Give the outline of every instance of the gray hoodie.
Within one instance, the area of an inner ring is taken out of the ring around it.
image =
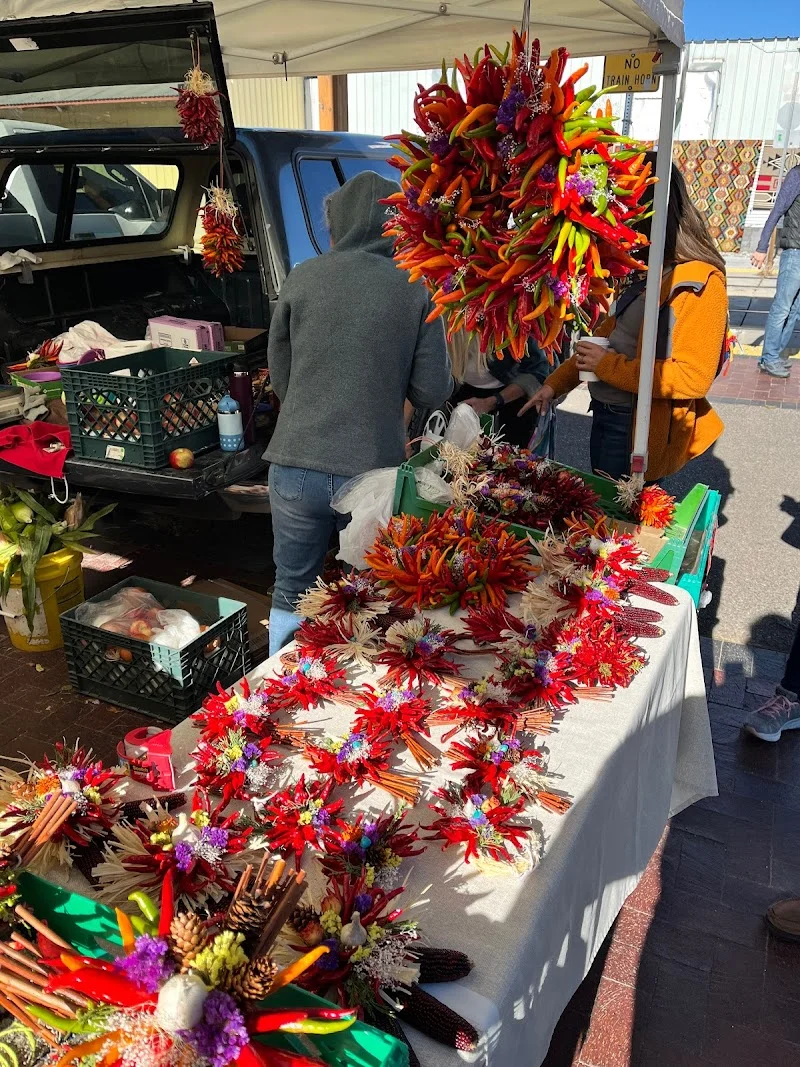
[[[436,408],[450,396],[452,381],[441,320],[424,323],[432,305],[422,284],[409,285],[407,274],[393,262],[391,240],[381,235],[387,209],[377,201],[396,192],[399,186],[375,173],[365,171],[347,182],[329,198],[329,216],[333,248],[322,256],[301,263],[291,271],[281,291],[270,323],[268,357],[272,385],[282,405],[276,429],[265,456],[272,463],[349,476],[375,468],[401,464],[405,454],[403,407],[406,397],[417,407]]]

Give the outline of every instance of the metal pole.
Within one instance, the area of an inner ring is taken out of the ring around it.
[[[623,136],[629,136],[632,120],[633,92],[626,92],[625,97],[624,110],[623,114],[621,131]]]
[[[662,97],[656,171],[658,179],[654,192],[648,274],[646,287],[636,422],[631,465],[632,474],[644,477],[647,467],[652,392],[657,339],[661,281],[666,237],[667,209],[669,197],[677,90],[681,53],[677,46],[665,42],[662,47],[662,61],[654,72],[662,75]]]

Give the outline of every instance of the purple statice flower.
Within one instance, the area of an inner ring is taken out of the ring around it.
[[[477,808],[481,808],[484,802],[484,797],[480,794],[474,794],[469,797],[469,799]]]
[[[354,901],[354,910],[357,910],[361,916],[366,914],[372,906],[373,902],[372,896],[368,893],[360,893],[355,896]]]
[[[591,178],[585,177],[579,173],[575,173],[568,178],[566,182],[566,188],[575,191],[580,197],[587,198],[591,197],[595,191],[595,183]]]
[[[184,842],[179,842],[175,847],[174,854],[178,870],[184,872],[190,869],[194,856],[191,846]]]
[[[168,958],[168,945],[165,939],[148,935],[143,935],[135,939],[134,948],[128,955],[118,958],[114,962],[114,966],[124,973],[129,979],[148,993],[155,993],[160,987],[176,970],[174,962]]]
[[[344,852],[356,859],[362,861],[365,855],[365,850],[358,841],[346,841],[342,847]]]
[[[238,710],[233,712],[232,719],[237,726],[241,726],[245,724],[246,720],[246,712],[242,710]]]
[[[322,941],[322,945],[326,946],[330,950],[317,961],[317,965],[320,969],[334,971],[340,966],[339,951],[339,943],[337,939],[331,938]]]
[[[557,175],[557,169],[553,164],[548,163],[541,167],[539,175],[539,179],[542,184],[548,185],[555,182]]]
[[[497,154],[504,162],[508,161],[513,151],[516,146],[516,142],[513,136],[509,133],[500,139],[497,145]]]
[[[506,751],[504,746],[501,746],[501,748],[493,752],[492,753],[490,759],[493,764],[497,765],[501,764],[505,756]]]
[[[246,760],[251,760],[258,759],[261,753],[259,745],[249,741],[244,747],[243,753]]]
[[[71,767],[64,776],[66,779],[81,782],[85,779],[87,772],[87,768],[81,767]]]
[[[327,826],[330,822],[330,812],[324,806],[319,809],[316,812],[312,817],[312,825],[315,827]]]
[[[535,677],[544,685],[550,684],[550,673],[549,668],[552,657],[549,652],[540,652],[533,666],[533,672]]]
[[[242,1050],[249,1042],[250,1038],[245,1020],[234,999],[227,993],[214,989],[208,995],[203,1006],[203,1017],[200,1023],[191,1029],[178,1032],[178,1036],[192,1046],[200,1058],[207,1061],[214,1067],[224,1067],[237,1059]]]
[[[383,710],[390,712],[396,710],[402,699],[402,692],[399,690],[390,690],[378,699],[376,702]]]
[[[244,773],[247,768],[247,762],[244,758],[240,758],[231,763],[231,770],[235,772],[239,772]]]
[[[417,187],[410,187],[405,193],[408,204],[411,209],[423,215],[428,219],[432,219],[436,213],[436,209],[429,201],[420,206],[418,202],[420,191]]]
[[[455,275],[454,272],[450,272],[443,280],[441,284],[441,289],[448,294],[454,290],[456,283]]]
[[[449,137],[441,125],[435,123],[426,135],[426,140],[431,153],[436,156],[441,157],[446,156],[449,152],[451,148]]]
[[[352,733],[345,741],[337,754],[337,763],[348,762],[358,750],[364,747],[366,736],[364,733]]]
[[[201,835],[201,842],[217,849],[227,849],[229,834],[226,828],[207,826],[203,828]]]
[[[498,108],[496,115],[496,122],[498,126],[510,127],[514,122],[518,111],[525,101],[525,95],[518,87],[510,91]]]
[[[554,297],[559,300],[565,298],[569,293],[569,285],[565,280],[558,279],[549,274],[545,279],[546,283],[553,293]]]

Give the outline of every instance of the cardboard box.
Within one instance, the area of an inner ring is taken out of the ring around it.
[[[223,328],[224,342],[224,352],[249,354],[261,351],[266,352],[268,331],[260,328],[255,329],[227,326]]]
[[[184,319],[171,316],[162,316],[149,320],[149,325],[151,340],[154,348],[162,347],[188,351],[224,351],[224,336],[221,324],[203,320]]]

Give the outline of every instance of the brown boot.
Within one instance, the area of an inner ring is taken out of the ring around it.
[[[767,910],[766,921],[773,935],[781,939],[800,943],[800,897],[778,901]]]

